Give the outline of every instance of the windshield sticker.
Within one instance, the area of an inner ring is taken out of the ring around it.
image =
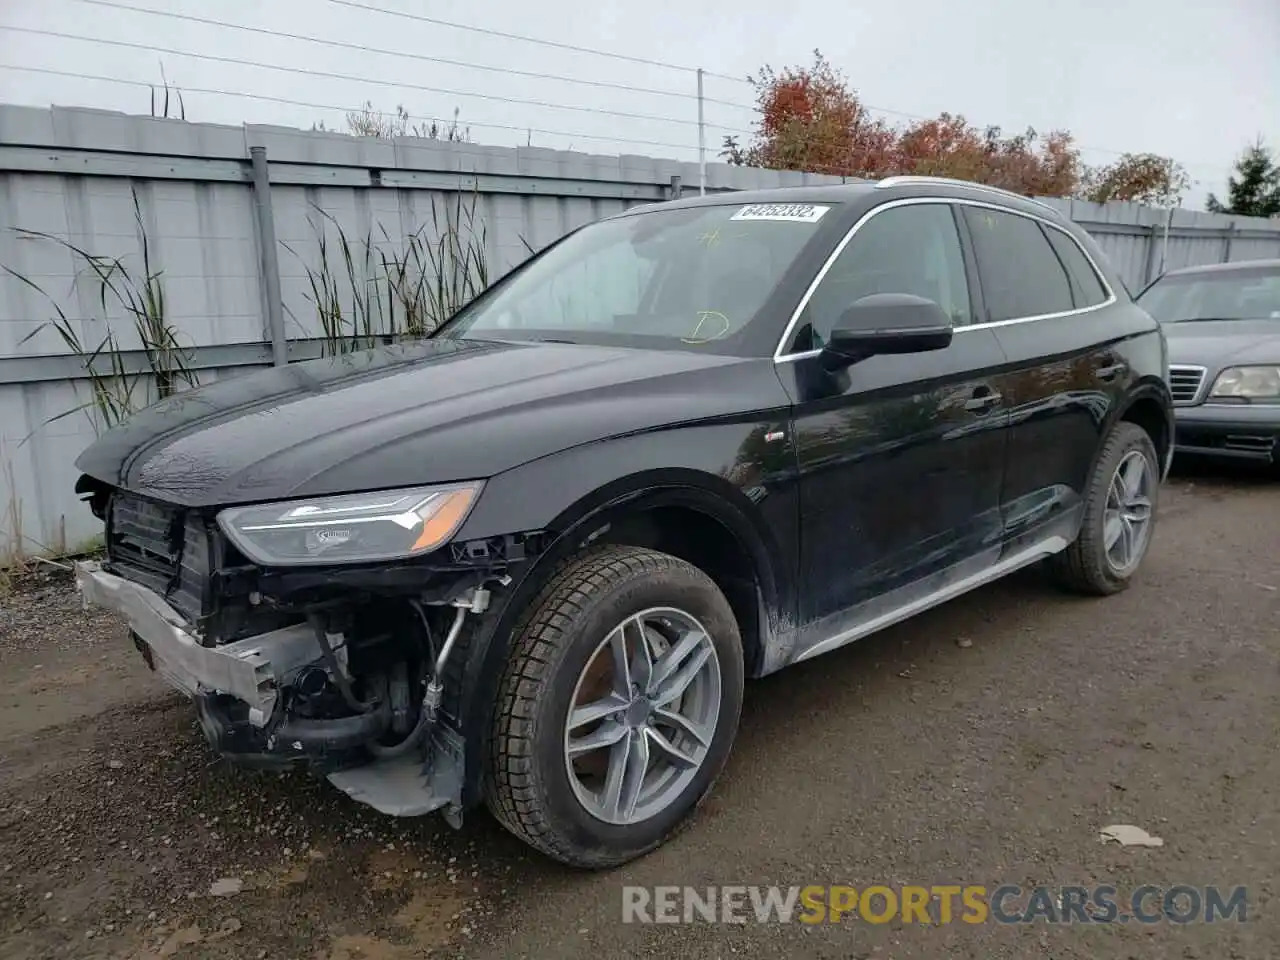
[[[773,203],[771,204],[756,204],[745,206],[729,219],[736,221],[749,220],[783,221],[817,223],[830,208],[823,205],[788,203]]]

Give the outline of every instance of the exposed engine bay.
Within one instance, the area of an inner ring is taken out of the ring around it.
[[[504,542],[451,544],[442,553],[394,565],[268,569],[249,562],[200,511],[183,509],[103,487],[92,491],[91,503],[107,524],[106,559],[77,564],[77,582],[84,601],[116,610],[130,621],[135,646],[153,670],[194,699],[204,737],[228,761],[254,768],[302,768],[323,776],[352,797],[391,815],[410,816],[441,809],[455,826],[462,820],[465,742],[456,711],[468,646],[495,598],[512,581],[506,570],[524,559],[536,536],[505,538]]]

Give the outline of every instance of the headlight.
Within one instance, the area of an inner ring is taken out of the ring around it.
[[[218,514],[217,522],[236,547],[253,561],[265,565],[285,565],[356,562],[404,558],[426,553],[446,543],[457,531],[483,486],[477,483],[392,490],[227,508]]]
[[[1280,399],[1280,366],[1241,366],[1224,369],[1217,378],[1210,394],[1211,398],[1265,399]]]

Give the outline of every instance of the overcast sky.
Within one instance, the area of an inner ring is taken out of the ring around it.
[[[1280,0],[915,0],[911,3],[849,2],[794,6],[774,0],[708,0],[700,7],[686,0],[490,1],[438,0],[220,0],[0,0],[0,26],[78,36],[83,40],[0,28],[0,101],[30,105],[84,105],[144,114],[150,110],[148,89],[103,79],[153,83],[163,71],[184,93],[187,119],[223,123],[258,122],[308,128],[317,120],[342,129],[343,110],[368,101],[387,111],[402,103],[415,118],[459,114],[477,142],[696,159],[696,77],[689,71],[576,52],[393,15],[405,13],[709,71],[706,108],[708,159],[713,159],[724,136],[751,128],[753,91],[739,79],[768,63],[776,67],[809,63],[816,45],[848,78],[866,101],[895,121],[947,111],[1012,130],[1066,128],[1075,134],[1087,163],[1104,163],[1123,151],[1171,154],[1197,182],[1187,204],[1198,207],[1209,189],[1221,195],[1235,155],[1259,134],[1280,147]],[[404,53],[406,57],[259,34],[122,8],[142,8]],[[595,82],[601,86],[432,62],[430,58]],[[74,77],[9,69],[16,66],[86,75]],[[177,52],[265,64],[261,67],[190,56]]]

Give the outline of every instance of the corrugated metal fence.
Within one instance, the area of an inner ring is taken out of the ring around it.
[[[643,157],[591,155],[534,148],[498,148],[408,138],[388,141],[262,126],[228,127],[69,108],[35,109],[0,105],[0,266],[0,370],[0,555],[74,549],[98,532],[98,525],[74,496],[74,457],[95,436],[88,410],[58,418],[88,400],[84,363],[47,322],[59,308],[84,345],[97,345],[109,327],[127,349],[140,346],[126,312],[100,296],[84,261],[58,240],[94,256],[119,259],[140,277],[144,237],[150,270],[161,274],[168,321],[179,330],[202,383],[279,360],[319,355],[321,326],[311,286],[323,237],[333,258],[342,234],[356,241],[371,238],[373,256],[456,211],[459,196],[473,204],[491,278],[581,223],[640,204],[676,197],[697,183],[697,164]],[[1140,286],[1165,267],[1280,255],[1280,223],[1118,204],[1050,201],[1095,235],[1132,288]],[[834,182],[839,178],[710,164],[709,191]],[[331,273],[337,298],[347,305],[370,273],[358,249],[352,267]],[[143,369],[140,353],[125,354],[131,369]],[[35,239],[21,231],[35,231],[54,239]]]

